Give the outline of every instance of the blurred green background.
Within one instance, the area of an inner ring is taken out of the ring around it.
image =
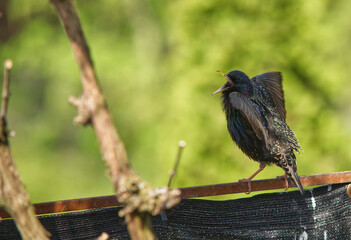
[[[165,186],[177,152],[177,142],[183,138],[187,143],[173,186],[180,187],[231,182],[247,177],[258,169],[258,164],[248,159],[233,143],[227,131],[225,118],[220,105],[219,96],[211,96],[212,92],[224,84],[225,80],[216,70],[227,72],[237,69],[244,71],[251,77],[266,71],[279,71],[283,73],[288,123],[299,138],[303,151],[298,158],[298,173],[302,175],[351,170],[351,107],[351,85],[350,81],[351,69],[351,2],[346,0],[237,1],[189,0],[164,1],[160,0],[111,1],[80,0],[75,2],[88,43],[90,47],[101,86],[119,132],[126,146],[131,164],[141,177],[156,187]],[[73,119],[77,111],[66,102],[70,95],[79,96],[82,92],[78,68],[73,58],[69,43],[53,7],[49,1],[2,0],[0,6],[2,14],[0,21],[0,61],[11,58],[14,63],[11,86],[11,96],[8,116],[9,126],[17,135],[10,140],[14,159],[33,202],[48,201],[113,194],[113,189],[109,181],[94,133],[90,127],[73,126]],[[284,174],[278,167],[268,167],[256,179],[271,178]],[[243,194],[228,197],[247,197]]]

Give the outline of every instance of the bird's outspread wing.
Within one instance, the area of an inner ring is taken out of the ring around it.
[[[261,120],[261,116],[258,110],[252,101],[248,98],[242,94],[238,92],[231,92],[229,95],[231,105],[236,109],[240,110],[246,117],[248,120],[257,137],[260,139],[264,138],[264,140],[268,145],[268,137],[266,128],[263,125]]]
[[[286,120],[286,114],[284,97],[284,93],[282,87],[282,77],[280,72],[266,72],[268,73],[263,73],[256,76],[251,79],[252,82],[256,82],[262,86],[268,91],[272,98],[275,106],[282,119]]]

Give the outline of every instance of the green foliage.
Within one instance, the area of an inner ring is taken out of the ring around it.
[[[101,85],[119,132],[127,147],[129,158],[135,171],[155,186],[165,186],[176,155],[178,141],[183,138],[187,143],[174,184],[179,187],[228,182],[247,177],[258,168],[258,164],[247,159],[232,142],[226,129],[226,123],[218,98],[209,95],[226,81],[216,71],[242,70],[251,77],[265,71],[279,71],[283,73],[288,123],[297,135],[304,151],[298,158],[298,171],[300,175],[349,170],[351,166],[350,129],[350,100],[351,86],[349,82],[351,55],[350,38],[351,26],[348,17],[351,10],[351,3],[345,0],[245,1],[189,1],[183,0],[175,1],[145,0],[131,1],[76,1],[82,25],[91,50]],[[48,1],[43,1],[38,5],[32,1],[9,1],[7,12],[11,37],[0,44],[0,59],[12,58],[14,65],[12,76],[8,124],[18,134],[11,141],[12,151],[23,180],[34,202],[113,194],[112,187],[109,181],[100,155],[97,141],[91,128],[74,127],[72,121],[76,110],[67,103],[68,96],[81,94],[80,76],[66,36],[53,8]],[[271,167],[259,174],[258,178],[272,178],[283,173],[278,167]]]

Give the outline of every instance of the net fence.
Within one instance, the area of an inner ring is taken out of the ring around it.
[[[185,199],[176,207],[166,212],[167,220],[162,220],[160,216],[155,216],[152,220],[155,233],[159,239],[285,239],[351,239],[351,201],[346,192],[348,184],[335,184],[307,190],[303,196],[297,191],[277,193],[262,194],[251,197],[233,200],[221,201],[216,201],[193,199]],[[94,210],[48,215],[39,217],[40,221],[52,235],[51,239],[94,239],[104,232],[108,233],[111,239],[130,239],[124,219],[118,217],[118,212],[122,207],[111,207]],[[11,219],[5,219],[0,224],[0,239],[21,239],[14,223]]]

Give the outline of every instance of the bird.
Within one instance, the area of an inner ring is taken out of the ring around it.
[[[300,153],[301,148],[297,138],[286,122],[286,113],[284,95],[282,84],[282,74],[279,72],[268,72],[260,74],[250,79],[243,71],[235,70],[227,74],[217,71],[226,78],[227,82],[212,94],[222,93],[221,99],[223,111],[225,112],[229,134],[238,147],[251,159],[260,163],[259,169],[247,179],[240,179],[239,182],[248,182],[248,192],[251,193],[251,180],[268,165],[276,165],[284,170],[285,174],[284,176],[287,188],[289,187],[287,177],[291,177],[302,194],[304,194],[304,190],[297,172],[297,168],[295,152]]]

